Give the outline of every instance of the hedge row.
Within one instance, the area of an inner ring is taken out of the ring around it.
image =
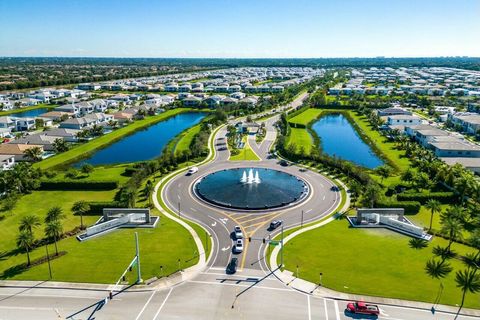
[[[42,190],[112,190],[118,188],[120,182],[116,181],[84,181],[70,180],[64,179],[66,180],[47,180],[41,181],[40,188]]]
[[[90,207],[90,210],[85,214],[92,214],[96,215],[98,214],[102,214],[104,208],[125,208],[125,205],[121,202],[117,201],[113,201],[109,202],[108,201],[104,202],[90,201],[92,202],[87,202]]]
[[[415,214],[419,212],[421,206],[420,202],[416,201],[384,201],[380,202],[377,202],[376,206],[379,208],[404,208],[405,212],[405,214]]]
[[[425,204],[428,200],[433,199],[437,200],[442,203],[450,203],[454,202],[459,198],[452,192],[433,192],[429,193],[402,193],[397,195],[397,200],[402,201],[417,201],[423,204]]]

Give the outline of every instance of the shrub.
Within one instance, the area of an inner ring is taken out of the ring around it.
[[[40,188],[42,190],[112,190],[118,188],[120,182],[116,181],[85,181],[69,180],[65,179],[67,180],[41,181]]]
[[[94,201],[86,203],[90,206],[90,210],[84,214],[96,215],[99,214],[102,214],[104,208],[122,208],[126,207],[123,203],[118,201],[104,202],[99,202]]]
[[[402,193],[397,195],[397,201],[417,201],[421,203],[421,204],[425,204],[428,200],[433,199],[437,200],[442,203],[450,203],[455,202],[459,198],[452,192],[432,192],[428,193]]]
[[[65,173],[65,177],[70,179],[74,179],[74,178],[78,177],[79,173],[77,169],[71,168]]]
[[[420,202],[416,201],[380,201],[375,204],[379,208],[404,208],[405,212],[405,214],[415,214],[419,212],[421,206]]]

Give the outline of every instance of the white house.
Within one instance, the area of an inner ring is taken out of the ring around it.
[[[13,155],[0,155],[0,171],[8,170],[12,168],[15,164],[15,156]]]

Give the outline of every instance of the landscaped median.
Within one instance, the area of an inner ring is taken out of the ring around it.
[[[42,169],[47,169],[67,163],[71,163],[79,159],[84,158],[96,150],[104,147],[112,143],[121,139],[125,136],[164,120],[181,113],[198,111],[196,109],[186,108],[175,108],[177,109],[172,109],[158,115],[146,117],[146,119],[138,120],[129,125],[116,130],[110,133],[94,139],[86,143],[77,146],[63,153],[61,153],[34,164],[35,167]]]
[[[244,147],[240,149],[236,149],[239,151],[238,154],[232,155],[231,153],[229,160],[232,161],[256,161],[260,160],[260,159],[257,154],[253,151],[249,144],[248,138],[246,136],[242,138],[242,142],[244,143]]]

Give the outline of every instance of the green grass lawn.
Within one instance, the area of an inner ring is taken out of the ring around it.
[[[231,155],[229,159],[231,161],[256,161],[261,160],[251,148],[246,137],[244,137],[243,140],[245,143],[245,145],[243,149],[239,149],[240,153],[236,155]]]
[[[22,112],[33,110],[44,108],[47,108],[52,109],[58,106],[59,105],[53,104],[47,104],[43,103],[33,106],[32,106],[16,109],[5,111],[0,111],[0,116],[3,116],[10,115]]]
[[[301,147],[303,146],[307,154],[310,153],[311,149],[313,146],[313,140],[309,132],[304,128],[295,128],[291,127],[290,134],[287,138],[287,145],[293,143],[297,146],[297,150]]]
[[[410,163],[409,159],[405,155],[405,150],[397,150],[394,143],[387,141],[387,138],[381,135],[378,131],[373,129],[370,123],[366,117],[362,115],[358,115],[355,111],[347,110],[348,114],[352,117],[356,124],[363,134],[365,134],[377,147],[382,153],[402,171],[406,170],[410,167]]]
[[[323,111],[320,109],[309,108],[303,112],[297,115],[290,119],[289,118],[289,122],[293,124],[296,123],[307,126],[306,125],[308,124],[313,120],[317,119]]]
[[[119,129],[83,144],[77,146],[63,153],[56,155],[34,164],[34,166],[43,169],[51,168],[62,164],[66,162],[70,162],[87,155],[98,149],[103,147],[135,131],[171,117],[184,112],[193,111],[189,108],[177,108],[165,112],[159,115],[148,117],[144,119],[135,121],[135,122],[125,127]]]
[[[186,130],[179,136],[179,139],[176,143],[174,151],[175,154],[179,154],[185,150],[189,150],[195,135],[199,133],[201,129],[201,124],[198,124]]]
[[[196,251],[196,247],[188,231],[178,224],[165,217],[162,217],[156,228],[152,229],[120,229],[99,237],[88,240],[84,242],[80,242],[73,237],[59,241],[59,250],[67,251],[66,255],[52,261],[53,280],[75,282],[114,283],[118,279],[135,255],[134,233],[138,232],[140,245],[142,277],[145,281],[154,276],[161,277],[160,266],[163,266],[163,275],[168,275],[178,270],[178,259],[180,259],[180,268],[185,268],[194,264],[199,260]],[[45,263],[18,274],[13,268],[6,275],[0,276],[0,279],[35,280],[48,280],[48,265]],[[25,254],[10,257],[6,262],[2,261],[2,270],[26,261]],[[37,258],[46,254],[43,247],[33,251],[32,258]],[[135,272],[128,273],[128,279],[131,283],[135,278]],[[54,248],[51,244],[49,248],[50,252],[54,252]]]
[[[326,287],[343,292],[430,302],[434,302],[439,286],[439,281],[432,279],[425,274],[424,269],[425,263],[432,255],[432,248],[437,245],[446,245],[446,240],[435,237],[428,247],[420,250],[410,248],[408,242],[410,238],[385,229],[370,230],[362,229],[349,229],[347,220],[338,220],[330,223],[325,226],[305,233],[295,238],[286,244],[284,257],[287,270],[295,271],[299,265],[299,277],[318,284],[319,278],[319,272],[323,273],[322,282]],[[445,289],[439,303],[443,304],[454,305],[461,301],[461,291],[455,286],[454,279],[455,274],[451,273],[443,282]],[[467,294],[465,306],[472,308],[480,308],[480,300],[477,295]],[[453,249],[460,253],[469,252],[470,248],[454,243]],[[458,260],[454,260],[451,265],[457,270],[463,266]]]
[[[98,181],[113,180],[117,181],[121,184],[125,183],[129,178],[128,176],[124,175],[125,169],[130,164],[119,164],[121,165],[105,166],[101,166],[95,167],[94,171],[87,175],[87,174],[80,173],[78,177],[73,180],[85,181],[84,180],[94,181]],[[71,179],[65,177],[65,171],[59,171],[56,176],[51,179],[56,180]]]

